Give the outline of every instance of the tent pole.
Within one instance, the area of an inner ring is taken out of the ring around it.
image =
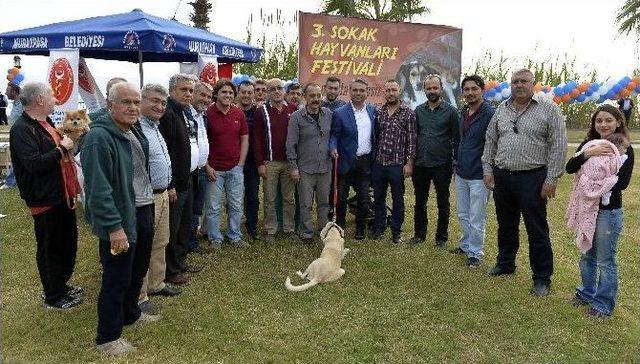
[[[138,53],[139,74],[139,80],[140,88],[144,87],[143,86],[144,81],[143,62],[143,56],[142,51],[139,50]]]

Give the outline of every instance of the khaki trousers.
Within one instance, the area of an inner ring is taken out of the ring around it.
[[[285,233],[292,233],[295,229],[294,223],[295,211],[295,183],[291,178],[290,172],[287,161],[271,161],[266,166],[267,172],[267,176],[264,182],[264,228],[267,234],[274,235],[277,231],[277,223],[275,207],[275,202],[278,184],[280,185],[283,201],[283,229]]]
[[[139,297],[140,304],[148,299],[147,292],[156,292],[162,290],[165,286],[164,282],[166,266],[165,253],[165,249],[169,242],[169,202],[168,191],[157,194],[154,194],[155,213],[154,222],[154,235],[151,252],[151,256],[148,270],[143,282]]]

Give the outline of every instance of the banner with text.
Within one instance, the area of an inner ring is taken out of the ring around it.
[[[84,102],[87,110],[90,112],[94,112],[106,106],[106,101],[95,81],[95,80],[88,67],[83,57],[81,57],[79,61],[78,72],[78,91]]]
[[[47,78],[56,99],[56,102],[53,114],[50,116],[53,122],[57,125],[64,119],[65,111],[78,109],[78,79],[79,49],[57,49],[50,51],[50,59]]]
[[[368,101],[379,104],[384,103],[384,82],[389,79],[396,79],[400,85],[403,100],[413,108],[427,100],[422,83],[428,74],[439,74],[443,82],[443,98],[455,106],[458,93],[461,72],[462,30],[448,26],[380,21],[329,15],[305,13],[301,12],[299,19],[299,77],[302,83],[311,82],[322,84],[329,75],[338,76],[344,82],[341,94],[344,98],[348,93],[348,83],[357,76],[368,81]]]

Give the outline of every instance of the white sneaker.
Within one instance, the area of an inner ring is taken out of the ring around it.
[[[4,218],[8,215],[2,214],[0,213],[0,219],[3,218]]]
[[[136,348],[129,342],[126,339],[120,338],[113,341],[98,345],[97,344],[97,349],[104,354],[109,355],[116,356],[136,351]]]

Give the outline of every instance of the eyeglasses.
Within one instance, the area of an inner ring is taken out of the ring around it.
[[[138,107],[140,104],[140,100],[136,100],[124,99],[116,102],[127,107],[134,106]]]

